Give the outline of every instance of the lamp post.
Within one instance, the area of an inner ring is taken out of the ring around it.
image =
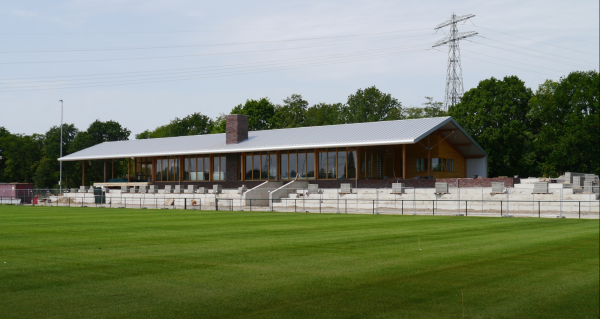
[[[61,117],[60,136],[60,156],[62,159],[62,150],[63,140],[62,142],[63,134],[63,100],[59,100],[59,101],[61,104]],[[62,192],[62,161],[60,161],[59,189],[59,194],[63,193]]]

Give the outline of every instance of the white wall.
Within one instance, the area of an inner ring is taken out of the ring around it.
[[[482,177],[487,178],[487,156],[483,158],[467,159],[467,178],[471,178],[473,175],[477,175]]]

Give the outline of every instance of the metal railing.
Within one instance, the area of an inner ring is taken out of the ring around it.
[[[264,199],[245,199],[240,194],[238,198],[227,197],[227,194],[151,194],[137,193],[133,196],[124,194],[108,194],[78,193],[79,197],[57,196],[50,190],[36,190],[29,192],[24,192],[16,196],[0,196],[0,205],[24,205],[41,206],[158,209],[204,210],[219,211],[266,211],[289,212],[370,214],[467,216],[538,217],[597,218],[600,214],[599,200],[536,200],[444,199],[417,199],[415,193],[399,195],[402,199],[385,199],[345,198],[339,194],[334,198],[324,198],[323,194],[308,194],[304,192],[298,193],[296,198]]]

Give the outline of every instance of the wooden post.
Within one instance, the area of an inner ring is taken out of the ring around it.
[[[107,179],[106,181],[107,173],[107,159],[104,159],[104,181],[106,184]]]
[[[428,176],[431,175],[431,151],[432,150],[428,149],[428,164],[427,162],[428,170]]]
[[[111,178],[114,179],[114,165],[115,161],[116,160],[112,159],[111,169],[112,171],[111,177],[112,176]]]
[[[85,161],[82,161],[82,186],[85,186]]]
[[[214,164],[213,163],[213,159],[214,155],[212,154],[210,154],[209,157],[209,181],[213,181],[213,168]]]
[[[276,180],[280,180],[280,171],[281,167],[280,156],[280,150],[276,151],[276,161],[277,167],[276,176]],[[307,159],[305,162],[305,166],[307,161]],[[307,171],[306,174],[308,173]],[[308,157],[308,154],[307,155]]]
[[[402,155],[402,165],[403,179],[407,179],[406,172],[406,144],[403,144]]]
[[[152,173],[151,171],[152,177],[152,181],[153,183],[156,182],[156,176],[157,162],[156,157],[153,157],[152,160]]]
[[[243,152],[241,154],[241,166],[240,164],[241,170],[241,181],[245,181],[246,163],[246,154],[247,153]]]
[[[127,167],[128,175],[127,173],[128,177],[128,182],[130,182],[131,181],[130,176],[131,175],[130,172],[130,158],[127,158]]]
[[[185,161],[185,157],[182,155],[180,155],[180,160],[179,169],[180,171],[179,176],[179,180],[180,182],[183,181],[183,176]],[[189,170],[189,167],[188,168]]]

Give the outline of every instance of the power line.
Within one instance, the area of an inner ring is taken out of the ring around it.
[[[596,64],[585,61],[575,59],[563,56],[545,52],[529,48],[520,46],[505,42],[497,40],[492,39],[487,37],[481,36],[480,37],[493,41],[509,45],[520,48],[545,54],[563,58],[588,64]]]
[[[160,56],[143,57],[125,58],[94,59],[74,60],[65,60],[43,61],[32,61],[10,62],[0,62],[0,65],[15,64],[38,64],[61,63],[95,62],[117,61],[134,60],[162,59],[173,58],[197,57],[204,56],[212,56],[236,54],[254,53],[291,50],[308,48],[325,47],[358,43],[374,42],[379,41],[389,40],[388,38],[383,40],[378,40],[348,43],[338,44],[322,45],[302,47],[287,48],[275,49],[253,50],[248,51],[226,52],[182,55]],[[409,37],[400,37],[398,38],[393,38],[391,39],[407,38]],[[419,36],[410,36],[414,38]]]
[[[36,33],[32,32],[12,33],[0,33],[0,35],[107,35],[116,34],[114,35],[123,34],[163,34],[186,33],[216,32],[246,31],[269,30],[292,29],[317,28],[351,26],[364,25],[381,24],[398,23],[398,19],[388,21],[350,24],[325,25],[305,26],[280,27],[270,28],[256,28],[234,29],[211,29],[199,30],[177,31],[132,31],[110,32],[58,32]],[[432,20],[438,18],[425,18],[427,19],[409,20],[403,20],[403,22],[408,22]]]
[[[520,68],[507,65],[489,61],[472,57],[464,55],[462,55],[470,59],[476,60],[484,62],[502,66],[518,69],[531,72],[548,75],[551,76],[556,76],[556,75],[540,72],[527,69]],[[443,51],[435,49],[434,50],[434,51],[443,53]]]
[[[527,65],[533,66],[539,68],[541,68],[562,73],[563,71],[552,69],[538,66],[530,65],[532,64],[523,63],[515,61],[497,57],[480,53],[469,50],[463,49],[461,50],[481,55],[497,59],[504,60],[510,62]]]
[[[363,58],[357,58],[325,63],[321,62],[302,65],[294,67],[274,68],[242,72],[233,72],[218,74],[214,74],[206,76],[197,76],[177,77],[179,78],[169,80],[161,79],[142,80],[141,82],[130,82],[136,80],[131,80],[119,81],[122,82],[126,82],[128,83],[115,84],[115,81],[109,83],[111,84],[78,86],[48,87],[41,88],[33,86],[33,89],[28,89],[24,90],[20,89],[6,90],[0,90],[0,93],[11,92],[33,91],[44,90],[65,89],[78,88],[99,87],[119,85],[144,84],[148,83],[167,82],[199,79],[220,77],[242,75],[261,73],[310,67],[329,65],[352,62],[399,55],[404,54],[420,52],[424,52],[432,49],[422,49],[418,50],[387,54],[383,54],[378,56]]]
[[[377,35],[384,34],[406,32],[430,29],[428,28],[424,28],[420,29],[404,30],[362,34],[338,36],[294,39],[265,41],[244,42],[232,43],[210,44],[185,45],[171,46],[136,47],[122,48],[106,48],[84,49],[67,49],[45,50],[38,50],[6,51],[0,51],[0,53],[51,53],[74,52],[84,52],[107,51],[116,51],[137,50],[160,49],[185,48],[202,47],[211,47],[222,46],[239,45],[260,44],[288,42],[318,40],[339,38],[354,37]],[[431,34],[420,35],[422,36],[431,35]]]
[[[487,30],[503,34],[518,38],[547,45],[555,47],[573,51],[582,53],[590,55],[599,56],[598,54],[595,54],[582,51],[556,45],[544,42],[531,39],[519,36],[514,35],[507,33],[498,31],[483,27],[475,25],[475,27],[481,28]]]
[[[584,66],[581,64],[570,62],[563,61],[552,58],[550,58],[533,54],[521,52],[496,46],[491,45],[483,43],[484,42],[472,42],[482,45],[491,47],[502,50],[519,54],[544,60],[558,63],[576,67],[582,67],[586,68],[590,66]]]
[[[243,63],[223,65],[209,66],[190,68],[185,68],[166,70],[145,71],[112,73],[89,75],[71,76],[74,77],[88,77],[88,79],[76,79],[54,80],[47,80],[22,82],[15,82],[16,79],[6,79],[0,80],[1,81],[12,82],[9,84],[39,83],[48,82],[53,82],[86,81],[96,79],[122,78],[127,77],[134,77],[186,73],[199,72],[200,69],[219,69],[251,67],[255,65],[266,64],[277,64],[286,63],[290,61],[315,60],[318,59],[329,59],[337,57],[360,55],[365,55],[390,51],[395,51],[401,49],[415,49],[421,47],[426,47],[430,46],[430,43],[424,43],[422,44],[418,44],[406,46],[392,47],[373,50],[366,50],[347,53],[342,53],[307,57],[303,58],[289,59],[282,59],[278,60]],[[139,74],[137,75],[123,75],[125,74]],[[148,73],[159,73],[157,74],[146,74]],[[53,77],[44,77],[48,79]],[[104,76],[99,78],[96,76]]]

